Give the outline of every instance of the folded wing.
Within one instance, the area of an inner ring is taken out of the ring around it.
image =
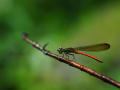
[[[75,48],[76,51],[80,51],[78,50],[85,51],[99,51],[106,50],[110,48],[110,44],[106,43],[103,43],[94,45],[79,47]]]

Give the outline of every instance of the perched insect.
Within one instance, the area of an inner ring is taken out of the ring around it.
[[[60,53],[58,54],[63,54],[64,56],[64,54],[69,57],[69,55],[73,55],[74,58],[74,53],[77,54],[81,54],[89,57],[94,59],[95,60],[99,61],[97,62],[101,62],[103,61],[91,55],[90,55],[79,51],[99,51],[106,50],[110,48],[110,45],[107,43],[102,43],[100,44],[93,45],[80,47],[72,48],[68,48],[62,49],[64,48],[59,48],[56,50]]]

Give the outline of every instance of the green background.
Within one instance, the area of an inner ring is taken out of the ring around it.
[[[76,61],[81,64],[93,69],[118,81],[120,81],[120,21],[120,0],[0,0],[0,90],[118,90],[118,88],[106,83],[91,76],[79,70],[69,66],[63,63],[61,63],[43,54],[39,51],[28,44],[22,39],[22,32],[27,32],[31,35],[29,37],[33,40],[37,42],[41,45],[44,45],[45,43],[49,43],[47,49],[57,54],[59,53],[55,50],[60,47],[66,48],[67,47],[75,47],[94,44],[103,43],[105,42],[110,43],[111,47],[109,50],[101,52],[87,52],[90,54],[101,59],[105,63],[98,63],[92,59],[82,55],[76,55]]]

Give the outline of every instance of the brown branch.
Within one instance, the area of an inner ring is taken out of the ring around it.
[[[55,54],[54,54],[44,48],[48,45],[46,43],[43,47],[29,39],[28,37],[27,39],[28,34],[27,33],[23,33],[23,39],[26,41],[34,47],[44,53],[44,54],[49,56],[55,58],[55,60],[57,60],[61,62],[65,63],[71,66],[79,69],[99,79],[100,79],[105,82],[115,86],[119,88],[120,88],[120,82],[114,80],[107,76],[101,74],[95,71],[80,64],[79,64],[73,60],[69,60]]]

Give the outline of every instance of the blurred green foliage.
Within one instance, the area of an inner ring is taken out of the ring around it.
[[[58,54],[56,50],[59,47],[73,47],[92,44],[107,42],[111,44],[111,49],[105,52],[89,53],[103,60],[105,62],[102,64],[96,63],[89,58],[81,55],[76,55],[76,61],[84,65],[97,71],[113,78],[116,80],[120,81],[120,56],[119,51],[120,41],[119,43],[120,35],[120,4],[119,0],[49,0],[0,0],[0,60],[0,90],[117,90],[117,88],[111,85],[105,83],[87,74],[69,66],[62,63],[60,63],[49,57],[44,55],[40,52],[26,43],[22,39],[22,32],[27,32],[30,34],[30,38],[36,41],[42,45],[49,42],[47,49],[53,52]]]

